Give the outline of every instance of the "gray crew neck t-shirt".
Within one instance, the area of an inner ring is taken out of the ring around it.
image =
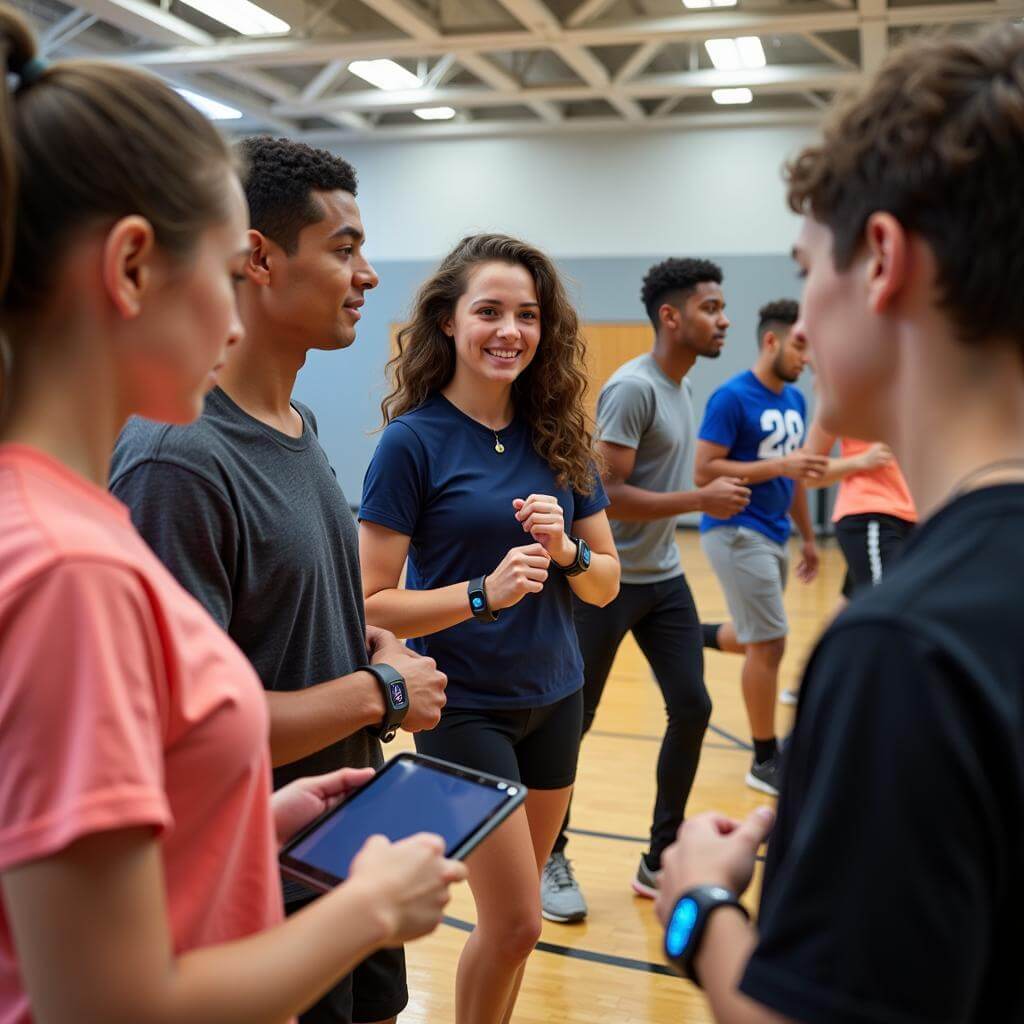
[[[289,437],[248,415],[218,388],[207,397],[202,417],[186,427],[173,427],[135,418],[127,424],[117,443],[111,465],[109,490],[129,507],[135,527],[175,577],[203,605],[246,654],[268,691],[295,691],[349,674],[367,662],[357,528],[351,510],[316,435],[316,422],[311,410],[294,401],[305,427],[300,438]],[[382,762],[379,741],[364,729],[299,761],[274,769],[275,788],[295,778],[344,767],[379,766]],[[288,882],[285,898],[295,898],[302,890]]]
[[[696,428],[689,380],[677,384],[663,372],[650,352],[627,362],[616,370],[602,389],[597,404],[598,436],[600,440],[634,449],[636,457],[633,473],[626,482],[649,491],[665,492],[691,489]],[[675,537],[677,516],[646,522],[610,521],[621,563],[621,581],[626,584],[650,584],[672,579],[683,573]]]

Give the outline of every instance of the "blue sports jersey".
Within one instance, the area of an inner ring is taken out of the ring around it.
[[[725,459],[748,462],[788,455],[801,446],[805,435],[806,401],[795,386],[785,385],[780,395],[763,385],[753,372],[748,370],[732,378],[714,392],[708,402],[699,434],[699,439],[728,448]],[[790,533],[789,512],[796,482],[786,476],[751,485],[751,499],[746,509],[731,518],[721,519],[706,514],[702,516],[700,530],[704,532],[722,526],[745,526],[758,531],[778,543],[785,543]]]
[[[365,477],[360,517],[410,537],[406,587],[411,590],[434,589],[490,573],[512,548],[534,543],[514,516],[513,499],[536,493],[555,495],[563,509],[567,533],[572,531],[574,522],[594,515],[610,504],[595,471],[594,493],[585,496],[558,485],[550,467],[534,450],[529,426],[519,418],[499,434],[505,451],[495,452],[496,433],[465,415],[440,394],[433,394],[416,410],[397,418],[385,428]],[[528,708],[545,706],[572,694],[583,685],[583,667],[573,620],[570,586],[565,575],[551,570],[543,590],[500,612],[495,623],[470,619],[436,633],[409,641],[411,648],[434,658],[448,677],[447,700],[451,708]]]

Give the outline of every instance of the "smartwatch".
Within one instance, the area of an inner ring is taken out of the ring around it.
[[[470,580],[468,587],[468,595],[469,603],[473,616],[480,621],[493,622],[498,618],[498,612],[490,610],[485,588],[485,575]]]
[[[698,886],[684,893],[676,904],[666,927],[664,942],[664,953],[671,968],[700,987],[700,982],[695,970],[694,963],[709,916],[715,910],[723,906],[737,907],[749,921],[749,914],[732,892],[719,886]]]
[[[569,537],[576,546],[576,556],[573,562],[566,566],[560,566],[557,562],[553,563],[565,576],[576,576],[585,572],[590,568],[592,557],[591,550],[585,539],[574,537]]]
[[[390,742],[403,722],[409,708],[408,694],[403,676],[390,665],[379,663],[362,667],[375,677],[380,687],[384,702],[385,712],[381,721],[378,725],[370,727],[370,731],[376,734],[382,742]]]

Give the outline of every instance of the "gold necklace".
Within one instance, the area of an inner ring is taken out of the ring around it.
[[[499,454],[504,454],[505,448],[499,436],[497,431],[494,431],[495,441],[495,445],[494,450]]]

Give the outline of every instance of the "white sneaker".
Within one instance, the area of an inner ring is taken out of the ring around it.
[[[791,689],[782,689],[779,695],[779,702],[784,705],[791,706],[798,704],[799,692]]]

